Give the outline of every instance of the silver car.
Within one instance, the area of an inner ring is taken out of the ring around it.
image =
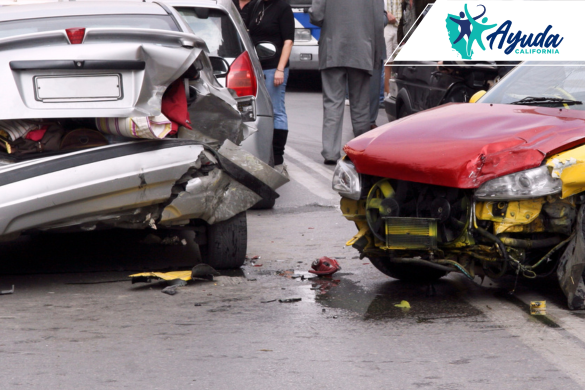
[[[228,75],[229,67],[213,66],[226,62],[220,58],[208,58],[205,42],[196,35],[173,8],[161,3],[117,2],[58,2],[3,7],[0,16],[0,71],[3,82],[0,111],[0,240],[6,241],[28,233],[42,231],[86,231],[115,227],[132,229],[178,227],[195,230],[206,262],[218,268],[237,267],[243,263],[246,250],[246,228],[245,211],[262,199],[269,201],[278,196],[274,190],[287,181],[267,164],[237,145],[254,132],[257,115],[262,110],[253,96],[235,96],[218,82],[214,74],[220,77]]]

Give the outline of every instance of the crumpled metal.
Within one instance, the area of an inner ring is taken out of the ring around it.
[[[584,225],[585,205],[582,205],[579,210],[575,229],[576,231],[574,236],[569,243],[559,261],[557,272],[557,276],[562,290],[567,298],[569,308],[573,310],[580,309],[585,309],[585,284],[583,278],[583,274],[585,270],[585,246]]]

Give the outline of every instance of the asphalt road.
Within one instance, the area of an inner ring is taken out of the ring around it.
[[[514,277],[495,283],[487,279],[471,282],[458,275],[449,275],[432,286],[405,284],[385,276],[343,244],[356,233],[355,227],[342,217],[337,207],[339,197],[329,188],[333,167],[323,165],[320,154],[321,102],[317,78],[293,82],[287,100],[291,134],[285,157],[292,180],[280,190],[281,197],[272,211],[249,211],[249,257],[260,256],[255,262],[210,281],[193,282],[173,296],[160,293],[165,284],[131,284],[127,276],[134,271],[188,269],[197,261],[195,245],[177,246],[146,245],[142,232],[103,232],[63,236],[40,236],[1,246],[0,291],[15,286],[14,294],[0,296],[0,389],[185,389],[420,389],[585,389],[585,313],[566,311],[563,295],[552,280],[537,284],[519,282],[514,295],[507,293],[514,288]],[[343,268],[331,279],[303,279],[313,260],[324,255],[337,258]],[[546,300],[548,309],[545,318],[528,315],[529,300]],[[410,311],[394,306],[403,300],[410,302]],[[277,299],[302,298],[298,303],[280,303]],[[351,137],[346,113],[346,138]],[[378,124],[385,121],[382,110]]]

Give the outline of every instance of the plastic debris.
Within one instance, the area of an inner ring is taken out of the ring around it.
[[[134,274],[129,276],[132,280],[132,284],[136,283],[143,282],[149,283],[151,279],[155,279],[169,281],[173,281],[177,279],[180,279],[184,281],[188,281],[192,279],[192,271],[175,271],[166,273],[160,272],[149,272]]]
[[[191,278],[200,278],[209,280],[213,281],[213,277],[216,276],[220,276],[221,274],[208,264],[197,264],[197,265],[193,267],[191,276],[193,277]]]
[[[0,295],[6,295],[13,294],[14,292],[14,285],[11,286],[13,287],[9,290],[0,291]]]
[[[269,303],[277,301],[277,299],[273,299],[271,300],[266,300],[260,302],[262,303]]]
[[[404,309],[410,309],[411,307],[408,301],[402,300],[400,304],[395,304],[395,308],[396,307]]]
[[[278,301],[281,303],[289,303],[298,302],[302,300],[302,298],[298,297],[300,298],[293,298],[279,299]]]
[[[336,260],[325,256],[314,261],[311,266],[313,269],[308,271],[311,273],[322,276],[327,275],[332,275],[337,271],[341,270],[341,267]]]
[[[530,311],[531,315],[546,315],[546,301],[531,301],[530,304]]]

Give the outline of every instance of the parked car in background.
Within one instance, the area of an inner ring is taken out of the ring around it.
[[[486,90],[514,66],[508,65],[504,68],[493,63],[455,64],[457,63],[445,64],[434,61],[419,62],[402,65],[398,62],[394,63],[392,67],[393,76],[389,81],[389,93],[384,102],[384,106],[389,122],[442,104],[453,102],[467,102],[472,95],[481,90]]]
[[[347,244],[355,247],[380,271],[394,278],[413,281],[432,281],[450,272],[460,273],[473,280],[476,275],[497,279],[506,275],[534,279],[552,276],[557,278],[571,309],[585,309],[585,63],[553,64],[525,63],[517,67],[475,103],[452,103],[430,109],[382,126],[350,141],[344,149],[348,156],[337,164],[332,185],[341,195],[341,211],[348,220],[355,222],[358,232]]]
[[[246,251],[246,210],[262,199],[271,201],[278,196],[273,190],[287,181],[271,167],[237,145],[256,130],[247,123],[255,123],[259,110],[254,87],[242,90],[237,98],[215,78],[244,78],[237,72],[252,73],[241,83],[250,86],[254,69],[244,61],[240,68],[233,65],[231,71],[225,58],[206,55],[207,44],[192,31],[178,12],[163,3],[123,2],[53,2],[40,4],[5,6],[0,14],[0,71],[3,82],[0,111],[0,240],[6,241],[27,233],[55,231],[88,231],[107,228],[166,228],[195,230],[206,262],[218,268],[238,267],[244,262]]]
[[[290,70],[318,70],[319,61],[318,52],[318,42],[320,35],[321,28],[310,23],[308,12],[313,0],[288,0],[291,6],[295,20],[295,37],[290,59]]]

